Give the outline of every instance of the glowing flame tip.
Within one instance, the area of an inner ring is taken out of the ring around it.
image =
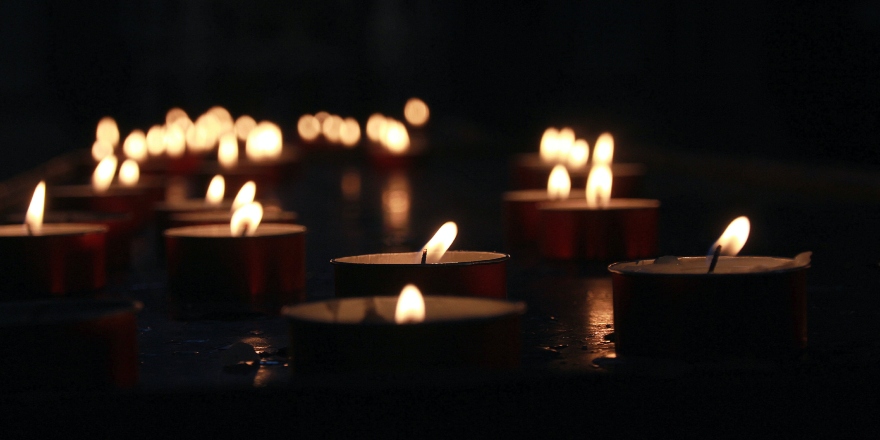
[[[395,323],[400,324],[419,323],[424,321],[425,317],[425,306],[424,299],[419,289],[414,284],[408,284],[402,290],[398,298],[395,313]]]

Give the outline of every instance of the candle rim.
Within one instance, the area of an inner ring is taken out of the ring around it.
[[[661,206],[661,202],[656,199],[634,198],[610,198],[607,206],[598,206],[592,207],[588,206],[585,197],[583,200],[569,198],[569,199],[549,201],[539,204],[537,209],[547,211],[573,211],[577,212],[598,211],[621,211],[645,209],[657,209]]]
[[[228,224],[231,219],[232,213],[227,209],[207,209],[203,210],[178,212],[171,215],[172,221],[188,222],[193,221],[208,221],[217,220],[218,224],[224,221]],[[272,209],[265,209],[263,213],[263,219],[268,223],[273,223],[284,220],[295,221],[298,219],[298,214],[294,211],[289,211],[283,210],[279,211]],[[293,224],[291,223],[280,223],[283,224]]]
[[[445,254],[463,254],[467,253],[482,254],[490,254],[496,257],[483,260],[442,262],[421,264],[416,257],[420,255],[422,251],[410,252],[374,253],[340,257],[331,259],[330,263],[336,265],[368,266],[372,267],[379,266],[389,266],[393,267],[406,266],[442,267],[493,264],[506,261],[510,259],[510,254],[491,251],[448,250]],[[401,260],[408,260],[411,262],[391,263],[375,263],[352,261],[345,261],[348,259],[371,257],[380,255],[391,255],[400,256]]]
[[[554,200],[549,198],[548,193],[546,188],[542,189],[527,189],[508,191],[503,194],[503,200],[507,202],[520,203],[532,203],[549,202]],[[571,190],[567,199],[585,198],[585,190],[581,189],[571,189]]]
[[[14,328],[35,325],[53,325],[75,323],[126,313],[136,314],[142,311],[143,303],[137,300],[127,299],[89,298],[68,298],[61,300],[45,300],[13,301],[0,303],[0,328]],[[20,313],[23,311],[29,311],[32,313]]]
[[[330,302],[361,302],[371,297],[375,301],[397,303],[398,297],[394,295],[382,296],[335,298],[319,301],[290,305],[283,307],[280,314],[287,320],[319,325],[353,327],[357,326],[388,327],[403,328],[416,326],[421,327],[433,325],[442,325],[446,323],[474,323],[524,315],[527,308],[525,302],[488,298],[442,295],[424,295],[426,309],[431,302],[452,300],[457,301],[475,303],[493,304],[502,308],[499,312],[488,314],[484,316],[472,316],[460,318],[439,318],[427,316],[424,321],[417,323],[398,324],[393,321],[371,322],[336,322],[304,315],[309,311]]]
[[[744,276],[765,276],[769,274],[780,274],[805,270],[811,267],[811,263],[797,266],[770,269],[757,272],[711,273],[675,273],[653,272],[642,272],[622,270],[622,266],[632,264],[638,261],[652,261],[655,259],[644,259],[619,262],[608,265],[607,270],[612,274],[628,276],[676,277],[728,277],[735,276],[739,277]],[[769,259],[782,260],[794,262],[794,258],[787,257],[767,256],[720,256],[719,262],[723,260],[740,259]],[[686,257],[677,257],[681,260],[698,260],[705,263],[707,257],[703,256],[688,256]]]
[[[7,239],[25,237],[49,237],[72,236],[79,236],[97,233],[104,234],[108,233],[108,226],[95,223],[63,223],[44,223],[41,232],[33,235],[28,234],[24,226],[20,224],[10,224],[0,225],[0,231],[10,230],[15,231],[21,231],[21,234],[7,235],[0,234],[0,238]],[[59,232],[59,229],[68,229],[73,228],[77,230],[70,232]]]
[[[200,211],[209,210],[223,210],[228,211],[233,201],[224,199],[219,204],[215,205],[208,204],[203,197],[201,198],[190,198],[173,201],[161,201],[153,204],[153,209],[157,211],[168,211],[173,212],[180,209],[184,209],[187,210],[192,209]]]
[[[199,239],[206,240],[229,239],[262,239],[272,237],[299,235],[307,233],[307,228],[303,225],[283,223],[261,223],[255,235],[247,236],[232,236],[230,232],[230,227],[228,223],[217,223],[211,224],[183,226],[166,229],[162,234],[166,237],[173,237],[181,239]],[[192,234],[193,230],[208,229],[218,231],[226,235],[212,235]]]

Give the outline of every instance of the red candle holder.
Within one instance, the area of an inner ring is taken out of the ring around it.
[[[0,368],[4,379],[0,386],[4,391],[67,390],[76,389],[91,390],[135,387],[138,380],[138,360],[136,315],[142,308],[142,303],[130,300],[67,299],[0,303]]]
[[[514,157],[511,167],[512,184],[515,189],[535,189],[546,188],[548,178],[552,169],[556,164],[542,161],[537,153],[521,154]],[[646,168],[643,164],[635,163],[612,163],[611,168],[613,177],[611,198],[629,198],[638,196],[643,185]],[[590,171],[590,166],[568,170],[570,175],[572,188],[584,188]]]
[[[690,360],[720,360],[734,358],[790,358],[801,352],[807,344],[806,293],[806,274],[809,264],[796,266],[793,259],[770,257],[725,257],[721,256],[713,274],[707,273],[706,257],[684,257],[679,260],[689,273],[651,273],[653,260],[612,264],[608,268],[612,275],[616,350],[618,355],[671,358]],[[764,265],[767,269],[749,273],[737,273],[735,268],[739,266]]]
[[[101,193],[95,192],[90,185],[70,185],[68,186],[58,186],[51,188],[51,209],[61,211],[89,211],[107,213],[126,213],[131,215],[133,223],[138,227],[143,226],[150,218],[152,214],[152,205],[156,195],[142,188],[113,186],[106,191]]]
[[[290,365],[295,374],[378,373],[447,370],[503,370],[517,367],[520,362],[521,342],[520,319],[525,310],[524,304],[480,298],[425,296],[426,317],[424,322],[412,324],[394,324],[394,315],[397,297],[369,297],[337,299],[286,307],[283,312],[290,326]]]
[[[335,294],[339,297],[398,295],[403,287],[408,284],[415,284],[427,295],[455,295],[503,299],[507,297],[506,280],[506,264],[511,256],[502,253],[470,251],[447,251],[439,263],[420,264],[421,252],[372,254],[344,257],[331,260],[334,268]]]
[[[277,313],[281,306],[305,300],[305,227],[300,225],[261,223],[253,236],[231,237],[229,225],[209,225],[174,228],[165,231],[169,294],[173,314],[183,318],[202,314],[247,311],[266,313]]]
[[[574,199],[545,203],[538,206],[540,215],[539,246],[542,257],[557,260],[583,260],[604,262],[617,260],[642,258],[656,256],[658,252],[658,214],[660,201],[648,199],[616,199],[612,198],[606,207],[588,207],[586,200]]]
[[[62,224],[44,224],[39,234],[29,235],[23,225],[0,225],[0,297],[6,300],[77,295],[93,295],[106,284],[105,253],[107,228],[100,225],[66,223]]]
[[[540,204],[552,201],[546,189],[532,189],[506,192],[503,196],[504,226],[507,243],[511,246],[517,248],[535,246],[538,242],[540,227],[540,212],[538,208]],[[570,191],[569,199],[585,199],[585,191]]]

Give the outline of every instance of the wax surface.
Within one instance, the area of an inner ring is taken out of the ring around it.
[[[105,226],[95,224],[75,223],[44,223],[40,232],[32,236],[49,236],[76,235],[103,232],[108,231]],[[0,227],[0,237],[22,237],[30,235],[24,225],[4,225]]]
[[[505,201],[514,202],[535,202],[550,201],[546,189],[530,189],[526,190],[512,191],[504,193],[503,198]],[[569,195],[568,199],[585,199],[585,190],[572,190]]]
[[[540,209],[547,210],[574,211],[591,211],[614,210],[636,209],[657,208],[661,205],[658,200],[648,199],[622,198],[614,198],[610,199],[608,205],[604,207],[588,207],[585,197],[582,199],[572,199],[549,202],[540,206]]]
[[[723,256],[719,259],[713,274],[736,274],[772,272],[803,268],[809,265],[809,259],[798,258],[798,259],[775,257],[745,256]],[[707,275],[708,265],[706,257],[680,257],[677,262],[672,262],[664,264],[654,264],[654,260],[641,260],[633,262],[617,263],[610,266],[609,270],[624,273],[680,274]]]
[[[263,237],[303,233],[307,230],[304,226],[287,224],[261,223],[253,235],[245,237],[232,237],[229,224],[224,224],[189,226],[169,229],[164,233],[169,236],[180,237],[223,238],[238,238]]]
[[[172,223],[178,222],[184,224],[201,223],[199,224],[216,223],[229,223],[233,214],[227,210],[209,210],[198,212],[189,212],[172,215]],[[274,209],[266,208],[264,211],[262,221],[269,223],[275,222],[292,223],[296,221],[298,215],[294,212],[286,211],[281,211]]]
[[[394,325],[394,316],[398,297],[368,297],[337,299],[300,305],[286,308],[284,314],[288,317],[307,321],[348,324],[385,324]],[[505,301],[476,298],[458,297],[428,296],[424,298],[426,311],[425,323],[430,323],[485,319],[524,313],[525,307],[523,303],[513,303]]]
[[[420,264],[421,252],[409,252],[407,253],[390,253],[372,254],[344,257],[331,260],[335,263],[360,264],[391,264],[414,265]],[[499,260],[508,258],[508,255],[494,252],[466,251],[447,251],[438,263],[430,263],[427,265],[432,265],[448,263],[475,263],[494,262]]]

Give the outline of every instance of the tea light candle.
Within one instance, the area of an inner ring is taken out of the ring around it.
[[[253,202],[239,209],[229,225],[208,225],[173,228],[165,231],[169,292],[175,313],[186,314],[188,309],[201,309],[209,311],[234,311],[249,310],[275,314],[282,305],[305,300],[305,227],[300,225],[260,223],[261,209],[258,202]]]
[[[335,299],[286,307],[283,312],[290,326],[290,366],[296,374],[375,373],[451,370],[499,370],[519,366],[521,346],[520,316],[526,311],[524,304],[491,299],[442,296],[423,296],[415,285],[406,285],[398,296],[381,296]]]
[[[571,181],[568,172],[564,165],[556,165],[548,178],[546,190],[522,190],[506,192],[503,196],[503,206],[505,234],[508,245],[515,247],[523,247],[537,244],[540,219],[538,204],[555,200],[576,199],[585,197],[585,191],[571,191]]]
[[[616,350],[620,356],[668,357],[691,360],[719,360],[727,358],[783,358],[793,356],[806,347],[807,336],[806,317],[806,271],[810,266],[810,252],[792,258],[740,256],[718,256],[711,273],[712,262],[705,257],[663,257],[658,259],[616,263],[608,267],[612,275]],[[743,245],[748,232],[738,238],[722,237],[713,247],[729,248],[726,253],[735,255]]]
[[[510,256],[504,253],[472,251],[446,251],[456,236],[457,228],[453,222],[447,222],[424,247],[425,252],[385,253],[343,257],[330,260],[334,268],[335,291],[336,297],[375,296],[393,294],[409,283],[416,283],[428,295],[454,295],[496,298],[506,298],[506,264]]]
[[[45,183],[41,182],[37,187],[26,216],[25,225],[0,225],[0,295],[3,299],[24,298],[47,296],[63,296],[75,294],[91,294],[104,287],[106,281],[105,260],[106,227],[100,225],[71,223],[53,224],[43,224],[43,211],[45,199]]]
[[[187,199],[166,201],[154,204],[154,208],[157,227],[158,232],[161,233],[172,226],[172,217],[177,214],[183,213],[222,210],[229,210],[232,205],[232,201],[224,201],[226,182],[224,176],[217,174],[211,181],[208,186],[205,197],[201,199]],[[231,218],[226,218],[225,220],[217,223],[228,223]],[[253,201],[252,198],[246,202]]]
[[[540,253],[544,258],[560,260],[581,259],[591,261],[612,261],[616,259],[633,259],[654,256],[658,253],[658,222],[660,201],[648,199],[610,199],[612,178],[609,166],[598,165],[593,167],[584,198],[549,202],[538,205],[540,227],[538,232]]]
[[[45,300],[0,303],[0,370],[5,375],[0,390],[14,391],[133,388],[138,382],[138,360],[136,315],[142,308],[141,302],[119,299],[79,299]]]

